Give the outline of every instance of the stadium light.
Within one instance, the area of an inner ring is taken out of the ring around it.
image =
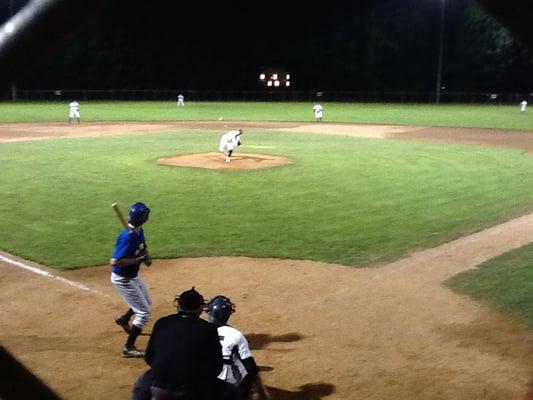
[[[275,87],[279,87],[280,86],[280,82],[281,81],[278,80],[274,81],[274,85]]]
[[[290,81],[286,81],[285,84],[286,87],[289,87],[290,85]]]
[[[440,30],[439,39],[439,45],[438,60],[437,71],[436,94],[436,104],[440,103],[442,83],[442,74],[443,52],[443,44],[444,30],[445,8],[445,0],[440,0],[441,2]]]
[[[259,75],[259,79],[263,81],[265,80],[266,76],[264,73],[262,73]]]
[[[271,87],[272,86],[272,82],[273,81],[269,80],[268,79],[267,86]]]
[[[278,75],[279,74],[276,73],[272,74],[272,78],[273,80],[277,80],[278,79]]]
[[[9,22],[5,24],[5,28],[7,32],[8,33],[12,35],[13,31],[9,32],[8,30],[14,29],[14,27],[11,21],[12,16],[13,18],[14,11],[13,0],[9,0],[9,12],[10,20]],[[16,85],[14,81],[12,81],[11,86],[11,100],[14,102],[18,101],[17,100],[17,89]]]

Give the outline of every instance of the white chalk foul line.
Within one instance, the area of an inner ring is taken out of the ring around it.
[[[54,279],[84,291],[95,293],[101,295],[101,293],[83,284],[73,281],[67,279],[50,273],[46,271],[40,269],[29,265],[20,261],[15,260],[0,254],[0,260],[6,263],[26,270],[39,275]]]

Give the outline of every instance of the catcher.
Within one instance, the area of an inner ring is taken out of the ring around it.
[[[207,305],[208,317],[209,322],[217,326],[218,334],[221,346],[222,346],[223,368],[217,378],[235,386],[238,391],[239,400],[249,400],[253,386],[262,400],[269,400],[270,396],[263,384],[259,374],[259,369],[252,355],[246,338],[243,333],[227,324],[230,316],[235,310],[235,306],[227,296],[219,295],[211,299]]]
[[[241,136],[243,133],[242,129],[237,130],[233,130],[229,131],[223,135],[220,140],[219,147],[219,151],[225,154],[226,158],[225,160],[227,163],[231,161],[231,157],[234,149],[242,144],[241,140]]]

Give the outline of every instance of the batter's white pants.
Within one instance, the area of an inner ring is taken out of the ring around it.
[[[146,326],[151,316],[152,306],[152,302],[144,282],[141,277],[126,278],[112,272],[111,277],[112,284],[116,289],[124,300],[133,311],[135,316],[132,324],[142,329]]]

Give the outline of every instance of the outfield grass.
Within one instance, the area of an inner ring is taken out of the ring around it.
[[[468,295],[481,302],[486,303],[504,312],[509,313],[527,322],[529,327],[533,329],[533,245],[528,245],[488,261],[477,268],[457,275],[446,283],[457,292]]]
[[[452,105],[445,104],[437,105],[357,103],[324,103],[324,121],[367,124],[388,124],[434,126],[471,127],[523,130],[533,130],[533,111],[521,113],[518,106],[500,106],[456,104]],[[174,102],[111,102],[81,101],[81,114],[83,121],[140,121],[163,120],[216,120],[221,117],[227,120],[300,121],[313,121],[312,103],[300,102],[283,103],[275,102],[187,102],[185,107],[177,107]],[[64,121],[68,119],[67,103],[50,102],[48,103],[0,103],[0,122],[21,122]]]
[[[1,248],[24,258],[63,268],[102,264],[109,259],[119,227],[110,205],[117,200],[125,208],[134,201],[144,201],[154,210],[146,227],[147,235],[154,257],[163,258],[232,255],[319,260],[356,266],[380,263],[400,257],[413,249],[431,247],[531,210],[533,202],[533,158],[518,151],[455,145],[451,146],[390,140],[379,140],[311,134],[263,131],[247,133],[245,143],[264,146],[259,153],[285,156],[294,161],[292,165],[263,170],[231,171],[160,166],[154,162],[159,156],[216,151],[218,135],[205,132],[172,132],[131,137],[81,138],[0,144],[1,175],[0,218],[4,227],[0,232]]]

